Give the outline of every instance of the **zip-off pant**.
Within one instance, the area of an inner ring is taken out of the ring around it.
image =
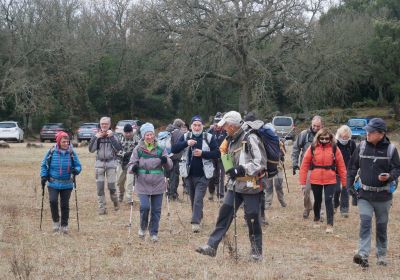
[[[60,218],[58,206],[58,197],[60,197],[61,219],[61,226],[68,226],[69,212],[69,202],[72,190],[73,189],[57,189],[50,187],[48,187],[49,197],[50,206],[53,223],[54,222],[58,223],[60,220]]]
[[[273,178],[269,178],[266,190],[265,199],[265,205],[266,209],[270,208],[272,204],[274,193],[274,187],[277,194],[278,199],[281,205],[286,205],[285,200],[284,202],[283,182],[283,178],[282,171],[278,171],[280,172],[275,176]]]
[[[215,165],[214,174],[214,175],[209,181],[208,189],[210,194],[214,194],[216,189],[217,191],[217,197],[219,198],[223,198],[224,196],[224,185],[225,171],[222,162],[219,158]]]
[[[110,193],[110,197],[114,204],[114,205],[118,205],[118,201],[116,192],[116,188],[115,184],[116,180],[116,168],[108,167],[102,168],[104,167],[96,167],[95,170],[96,174],[97,196],[98,194],[99,209],[105,209],[106,207],[104,184],[105,184],[105,180],[107,177],[107,185]]]
[[[368,258],[371,248],[371,232],[372,220],[373,214],[375,214],[376,230],[376,257],[382,257],[386,256],[387,252],[388,239],[387,236],[387,227],[389,219],[389,211],[393,200],[382,202],[368,201],[364,199],[358,199],[358,205],[360,217],[360,227],[358,247],[359,253],[362,256]]]
[[[314,221],[319,221],[320,219],[321,206],[323,197],[323,191],[325,195],[325,203],[327,219],[327,224],[333,226],[333,219],[334,215],[333,204],[333,198],[335,191],[335,184],[327,185],[316,185],[312,184],[311,187],[313,192],[314,198]]]
[[[260,222],[260,203],[262,192],[255,194],[250,194],[234,193],[233,191],[229,190],[226,194],[223,204],[219,210],[216,226],[214,230],[211,234],[208,241],[208,245],[213,248],[216,249],[229,228],[234,218],[234,209],[233,207],[235,199],[235,213],[244,201],[244,207],[245,217],[249,232],[249,237],[251,244],[251,253],[257,255],[262,255],[262,230]]]
[[[208,182],[209,181],[205,176],[199,177],[188,176],[185,180],[185,183],[189,190],[190,200],[191,200],[192,216],[191,223],[194,224],[200,224],[201,221],[203,217],[203,200],[207,190]]]
[[[119,195],[122,199],[126,190],[126,194],[127,201],[131,202],[134,179],[134,178],[133,174],[128,174],[127,169],[123,169],[121,165],[119,164],[116,171],[117,173],[117,185],[119,189]],[[126,185],[126,189],[125,188]]]
[[[140,226],[143,231],[148,229],[151,236],[158,234],[159,225],[161,214],[163,194],[154,195],[138,194],[140,202]],[[150,223],[149,220],[149,212],[150,214]]]

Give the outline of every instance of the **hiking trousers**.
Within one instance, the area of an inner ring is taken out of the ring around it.
[[[208,189],[210,194],[214,194],[216,189],[217,191],[217,197],[219,198],[223,198],[224,196],[224,187],[225,171],[222,162],[219,158],[216,162],[214,171],[214,175],[209,181]]]
[[[268,180],[265,197],[265,205],[266,209],[270,208],[272,204],[274,193],[274,187],[281,206],[286,206],[286,204],[284,200],[283,183],[283,178],[281,170],[277,175],[272,178],[269,178]]]
[[[336,184],[320,185],[312,184],[311,187],[313,192],[314,198],[314,221],[319,221],[321,217],[321,207],[323,196],[323,192],[324,194],[326,211],[327,219],[327,224],[333,226],[334,215],[333,202],[333,198],[335,191]]]
[[[116,171],[117,173],[117,184],[119,191],[119,195],[121,202],[125,192],[126,190],[126,197],[128,202],[132,201],[131,200],[131,196],[133,187],[133,174],[129,174],[126,169],[121,167],[123,166],[119,165],[118,166]]]
[[[116,180],[116,168],[114,167],[96,167],[95,170],[96,174],[97,196],[98,194],[99,209],[105,209],[105,189],[104,191],[105,185],[105,179],[107,179],[107,184],[109,191],[111,199],[114,203],[114,205],[118,205],[118,200],[116,192],[116,188],[115,184]]]
[[[72,190],[73,189],[57,189],[48,186],[49,198],[51,213],[53,222],[57,223],[60,222],[60,218],[58,206],[58,197],[60,197],[61,222],[61,226],[68,226],[69,212],[69,202]]]
[[[200,177],[188,176],[185,180],[186,185],[189,190],[190,199],[191,201],[192,215],[191,224],[200,224],[203,217],[203,202],[206,192],[209,180],[204,176]]]
[[[163,194],[151,195],[142,194],[138,194],[140,202],[140,227],[144,232],[148,229],[151,236],[156,235],[157,237],[158,232],[162,206]],[[149,212],[150,214],[150,223],[149,220]]]
[[[173,160],[173,166],[171,170],[169,172],[169,179],[170,179],[168,188],[168,196],[174,199],[178,197],[177,188],[178,190],[179,180],[179,175],[180,177],[179,170],[179,160]]]
[[[384,202],[368,201],[364,199],[358,199],[358,205],[360,217],[360,226],[358,247],[359,253],[362,256],[368,258],[371,248],[371,236],[372,218],[375,213],[376,231],[376,257],[382,257],[386,256],[387,252],[388,239],[387,236],[387,227],[389,219],[389,211],[392,204],[392,200],[386,201]]]
[[[308,211],[311,211],[313,208],[313,204],[311,200],[311,188],[310,179],[311,171],[308,171],[307,175],[306,184],[306,188],[304,194],[304,209]]]
[[[337,176],[337,182],[335,187],[334,202],[334,208],[338,208],[340,205],[340,212],[343,213],[348,213],[349,211],[349,196],[348,189],[346,188],[342,188],[339,176]]]

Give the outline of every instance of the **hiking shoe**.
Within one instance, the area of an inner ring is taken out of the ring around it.
[[[98,211],[99,216],[100,215],[104,215],[108,213],[107,212],[105,208],[99,208]]]
[[[368,259],[365,257],[364,257],[357,253],[353,258],[353,262],[360,265],[361,267],[365,268],[369,267]]]
[[[261,224],[265,226],[269,225],[269,223],[267,219],[263,216],[261,216]]]
[[[388,264],[387,260],[386,260],[385,256],[379,256],[377,260],[377,265],[382,266],[387,266]]]
[[[208,199],[209,201],[213,201],[214,199],[214,193],[209,193]]]
[[[310,211],[311,210],[305,209],[303,213],[303,218],[306,219],[309,217]]]
[[[60,222],[53,222],[53,232],[58,232],[60,229]]]
[[[318,221],[314,221],[313,226],[313,228],[320,228],[320,222]]]
[[[62,234],[68,234],[68,226],[61,226],[60,231]]]
[[[141,229],[139,229],[138,234],[139,238],[144,239],[145,237],[145,231]]]
[[[152,235],[151,237],[151,241],[154,243],[158,242],[158,238],[157,235]]]
[[[195,251],[201,254],[213,257],[217,256],[216,255],[216,250],[210,246],[206,244],[206,245],[201,246],[196,249]]]
[[[349,213],[347,212],[342,212],[341,215],[343,218],[348,218],[349,217]]]
[[[125,193],[120,193],[119,196],[118,202],[119,200],[119,202],[123,202],[124,194]]]
[[[192,232],[195,233],[201,232],[200,231],[200,225],[198,224],[192,224]]]
[[[287,208],[287,203],[285,202],[281,202],[281,207],[285,208],[286,206]]]
[[[262,261],[263,258],[262,255],[258,254],[251,254],[250,257],[251,261],[255,262],[259,262]]]
[[[333,230],[334,232],[333,227],[332,225],[327,225],[326,231],[324,231],[328,234],[333,234]]]

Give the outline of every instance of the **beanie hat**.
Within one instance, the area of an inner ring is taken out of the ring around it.
[[[155,130],[153,124],[146,122],[148,123],[143,124],[140,128],[140,133],[142,138],[144,138],[145,134],[148,132],[153,132],[154,134]]]
[[[69,136],[66,132],[62,131],[61,131],[57,133],[55,137],[57,145],[59,146],[62,138],[64,137],[69,138]]]
[[[193,116],[191,120],[191,124],[196,121],[198,121],[202,123],[203,125],[203,121],[202,118],[198,115],[194,115],[196,116]]]
[[[185,125],[184,121],[181,119],[178,118],[174,120],[173,125],[175,127],[180,128],[184,125]]]
[[[128,123],[126,124],[125,125],[123,129],[124,132],[132,132],[133,130],[132,125]]]

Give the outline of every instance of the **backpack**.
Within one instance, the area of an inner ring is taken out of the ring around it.
[[[313,145],[311,145],[311,153],[312,157],[311,159],[310,170],[312,170],[316,168],[329,169],[333,170],[333,171],[337,172],[336,161],[336,154],[337,146],[336,144],[332,144],[332,146],[333,160],[331,165],[325,166],[315,165],[314,162],[314,158],[315,146]]]
[[[171,144],[172,133],[167,131],[162,131],[158,133],[157,140],[158,144],[162,149],[162,150],[166,149],[168,154],[172,153],[171,152],[171,150],[172,142]]]
[[[250,132],[245,135],[244,139],[248,144],[248,136],[251,132],[255,134],[261,139],[266,152],[267,164],[267,173],[269,178],[271,178],[277,174],[278,174],[278,166],[280,159],[281,153],[280,144],[280,140],[276,133],[271,129],[263,126],[257,129],[251,129]]]

